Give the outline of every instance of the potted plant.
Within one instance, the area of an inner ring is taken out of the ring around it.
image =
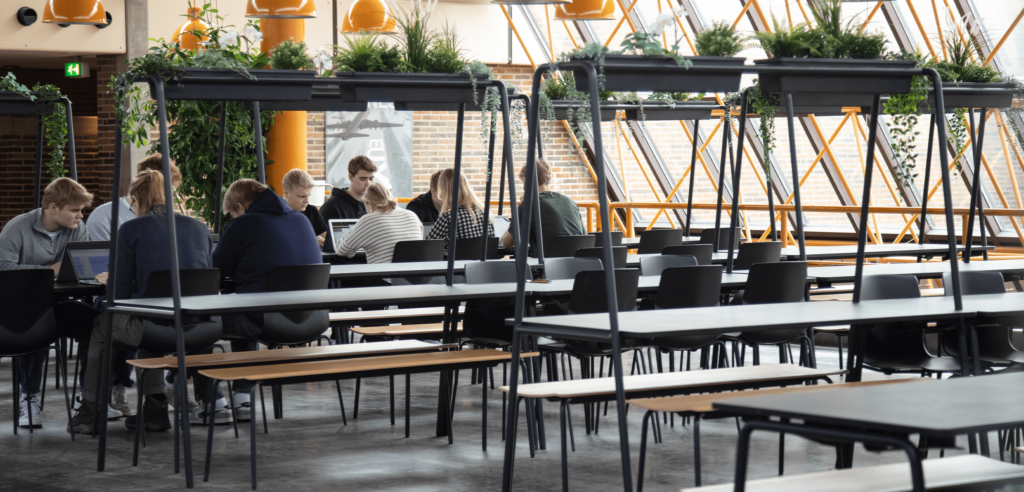
[[[968,42],[964,43],[953,37],[953,33],[947,33],[946,48],[949,57],[945,60],[931,60],[924,65],[937,70],[943,82],[943,95],[946,108],[1008,108],[1012,106],[1015,87],[1013,83],[1002,81],[1000,72],[991,65],[982,65],[975,60],[981,59],[977,47],[978,43],[977,36],[972,35]],[[929,106],[934,106],[934,96],[929,95]]]
[[[914,69],[917,63],[913,60],[883,60],[886,40],[881,33],[865,33],[851,22],[843,23],[841,19],[842,0],[820,0],[809,5],[817,26],[811,30],[805,23],[786,27],[773,19],[774,32],[761,32],[754,34],[761,46],[772,58],[754,61],[756,65],[771,67],[867,69]],[[868,106],[874,94],[904,93],[910,90],[911,76],[897,73],[891,75],[827,74],[803,74],[799,75],[764,73],[758,75],[762,90],[769,93],[815,93],[822,94],[813,105],[846,106]]]
[[[655,92],[646,100],[641,100],[634,92],[621,98],[631,106],[625,109],[625,120],[654,121],[693,120],[701,120],[710,119],[712,110],[722,108],[713,101],[702,101],[704,93],[697,94],[678,92]]]
[[[50,147],[49,158],[46,162],[47,173],[54,179],[65,176],[64,151],[68,143],[68,132],[65,106],[59,102],[64,97],[55,85],[36,84],[31,90],[17,81],[13,73],[9,73],[0,79],[0,105],[3,109],[0,113],[10,115],[42,116],[44,133],[38,138],[45,138],[45,144]]]
[[[592,121],[589,92],[577,90],[573,72],[565,71],[556,76],[552,73],[550,77],[546,79],[540,101],[541,119],[552,120],[584,121],[588,122]],[[607,91],[601,91],[598,96],[602,106],[600,113],[602,121],[612,121],[615,117],[616,109],[610,106],[616,105],[617,101],[610,101],[614,93]]]
[[[710,92],[735,92],[739,89],[741,73],[732,71],[714,71],[715,68],[743,66],[745,59],[731,56],[683,56],[678,53],[681,34],[676,26],[676,41],[666,50],[657,38],[670,26],[674,26],[675,15],[686,15],[682,7],[676,7],[673,12],[660,14],[648,29],[648,33],[638,32],[627,35],[621,44],[622,50],[613,54],[601,45],[588,44],[568,54],[564,59],[569,61],[590,60],[598,65],[600,89],[615,91]],[[575,70],[577,90],[588,90],[589,86],[584,70]],[[682,76],[680,72],[681,67],[687,69],[698,67]]]

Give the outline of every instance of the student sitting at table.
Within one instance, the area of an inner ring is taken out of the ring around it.
[[[468,183],[465,174],[460,174],[458,211],[456,221],[456,239],[475,238],[485,235],[489,237],[494,235],[493,226],[490,222],[485,224],[483,204],[476,196]],[[442,203],[441,213],[426,239],[444,239],[446,255],[448,250],[449,230],[451,223],[451,203],[454,175],[454,169],[444,169],[439,176],[437,190],[439,199]]]
[[[258,293],[266,291],[266,283],[273,267],[322,263],[322,255],[309,220],[301,213],[294,210],[268,186],[251,179],[244,179],[233,182],[225,195],[223,207],[232,217],[225,227],[213,255],[213,265],[220,269],[222,275],[233,278],[236,293]],[[248,338],[231,340],[232,352],[257,350],[257,340],[262,330],[263,315],[223,315],[224,334]],[[248,420],[250,412],[249,389],[253,386],[240,381],[233,386],[232,396],[238,420]]]
[[[85,227],[80,227],[83,211],[93,203],[93,196],[83,186],[69,178],[64,177],[55,180],[45,187],[41,201],[42,207],[11,219],[0,232],[0,270],[33,269],[51,268],[55,276],[59,270],[63,252],[68,241],[89,241],[89,234]],[[43,377],[43,368],[49,348],[14,359],[18,367],[19,379],[16,383],[21,391],[19,418],[19,427],[29,427],[30,419],[33,427],[42,427],[40,396]],[[88,334],[97,312],[86,304],[75,302],[57,304],[54,308],[57,325],[62,335],[81,339]]]
[[[397,202],[382,183],[372,183],[363,194],[363,201],[368,211],[336,245],[337,254],[353,257],[359,249],[365,250],[368,264],[391,262],[395,244],[401,241],[415,241],[423,238],[423,226],[414,213],[397,207]]]
[[[163,177],[160,172],[149,170],[139,173],[130,185],[129,195],[133,205],[132,212],[138,218],[128,221],[118,229],[115,292],[116,299],[141,298],[146,291],[148,279],[153,272],[170,269],[170,250],[166,219],[166,208]],[[82,405],[68,426],[68,432],[94,434],[93,424],[99,390],[98,381],[103,365],[110,363],[101,357],[109,343],[132,347],[141,344],[143,333],[143,319],[127,315],[111,315],[104,310],[93,325],[87,358],[88,362],[82,382]],[[198,220],[174,213],[179,269],[211,268],[212,237],[207,226]],[[146,430],[156,432],[170,429],[163,371],[148,371],[140,383],[143,387]],[[137,415],[124,420],[128,430],[135,430]],[[109,281],[107,273],[96,276],[98,281],[105,283]],[[112,321],[112,331],[107,339],[107,325]],[[197,391],[202,382],[196,378]]]
[[[326,222],[332,219],[358,219],[367,213],[362,200],[362,196],[366,189],[373,181],[377,168],[373,161],[367,156],[357,156],[348,161],[348,177],[350,181],[350,186],[346,188],[333,188],[331,196],[320,209],[320,214]]]
[[[436,222],[442,207],[436,191],[438,181],[441,171],[439,170],[431,174],[429,188],[428,192],[420,195],[415,198],[407,204],[406,210],[415,213],[422,223],[432,223]]]
[[[313,179],[306,171],[299,169],[293,169],[284,176],[282,183],[283,197],[291,209],[301,213],[309,220],[320,246],[323,247],[328,229],[328,225],[319,212],[317,208],[308,202],[315,185]]]
[[[553,178],[553,174],[548,163],[542,159],[536,159],[537,180],[539,192],[541,231],[544,249],[547,251],[553,239],[560,236],[587,235],[582,221],[578,207],[572,199],[564,195],[551,191],[550,184]],[[501,238],[502,245],[507,248],[513,247],[513,237],[510,231],[506,231]],[[519,179],[525,183],[525,178],[527,166],[523,165],[519,173]],[[530,238],[531,245],[535,240],[535,229],[531,225]],[[524,206],[519,206],[519,216],[522,221]]]

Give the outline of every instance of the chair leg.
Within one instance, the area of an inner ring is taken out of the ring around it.
[[[643,483],[645,464],[647,442],[648,426],[651,419],[656,419],[656,414],[652,411],[647,411],[643,417],[641,434],[640,453],[637,476],[637,491],[642,492],[643,488]]]
[[[567,403],[564,399],[560,406],[560,415],[561,433],[560,437],[561,441],[561,460],[562,484],[563,492],[568,492],[567,446],[566,439],[567,415]]]
[[[233,402],[233,389],[231,381],[227,381],[227,387],[228,393],[229,403],[232,408],[232,422],[235,435],[236,439],[239,439],[238,424],[238,420],[235,409],[235,406]],[[252,410],[254,407],[254,402],[250,401],[250,420],[252,417]],[[215,398],[215,390],[212,394],[211,398]],[[261,396],[262,399],[262,393]]]
[[[137,401],[136,420],[135,441],[134,445],[132,466],[137,466],[139,453],[140,443],[143,439],[145,433],[144,418],[144,411],[143,407],[144,403],[143,387],[142,380],[143,382],[147,371],[141,368],[138,372],[139,383],[137,385]]]
[[[837,335],[837,340],[839,360],[839,369],[842,370],[844,366],[843,361],[843,335]]]
[[[252,489],[256,490],[257,486],[256,475],[256,431],[255,420],[250,415],[250,446],[251,468],[251,481]],[[255,387],[250,388],[250,401],[254,401],[255,393]],[[264,423],[266,426],[265,410],[264,412]]]
[[[48,372],[49,358],[49,348],[47,348],[44,359],[44,366],[43,371],[41,375],[41,381],[40,388],[41,386],[40,403],[40,411],[44,411],[45,399],[46,385],[45,383]],[[30,420],[31,423],[31,412],[29,412]],[[31,425],[30,427],[30,433],[31,431]]]
[[[411,375],[406,373],[405,378],[405,437],[409,439],[410,433],[410,423],[411,401],[410,397],[411,379]]]
[[[18,361],[18,357],[12,357],[12,385],[13,389],[12,393],[13,411],[13,432],[16,436],[18,432],[19,415],[20,411],[19,399],[20,401],[20,387],[19,380]]]
[[[395,423],[395,409],[394,386],[394,375],[389,375],[389,388],[390,410],[390,420],[392,427]]]
[[[481,437],[482,446],[482,450],[486,452],[487,448],[487,386],[486,381],[487,373],[486,368],[481,367],[479,372],[484,378],[481,385],[482,403]]]
[[[212,422],[208,426],[208,436],[203,481],[208,483],[212,456],[212,445],[214,437],[214,426]],[[212,418],[214,411],[214,405],[217,381],[211,379],[207,399],[207,414]],[[250,420],[254,419],[250,407]],[[232,403],[232,411],[234,415],[234,408]],[[237,419],[233,414],[233,421]]]
[[[263,385],[260,383],[259,387],[261,399],[261,408],[263,425],[264,425],[265,434],[268,434],[268,430],[265,401],[263,397]],[[251,391],[251,394],[254,394],[254,391]],[[249,400],[252,401],[252,398]]]
[[[343,420],[343,425],[347,425],[347,421],[345,409],[340,384],[340,380],[336,380],[336,386],[338,394],[339,402],[340,407]],[[392,395],[392,403],[393,401],[393,393]]]
[[[361,378],[356,378],[355,396],[353,414],[353,420],[356,420],[358,417],[358,411],[360,392],[361,382]]]
[[[65,338],[60,338],[58,341],[58,354],[57,358],[58,362],[57,367],[61,377],[56,379],[63,379],[63,387],[66,404],[66,407],[69,424],[72,419],[72,405],[67,384],[67,361],[64,349]],[[75,433],[71,431],[71,438],[74,443],[75,440]]]
[[[695,486],[697,487],[701,486],[701,471],[700,464],[701,466],[700,453],[700,440],[699,436],[700,432],[700,428],[699,423],[701,415],[696,413],[693,417],[694,429],[694,459],[695,481]]]

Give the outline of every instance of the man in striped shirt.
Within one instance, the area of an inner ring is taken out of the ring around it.
[[[337,254],[353,257],[360,248],[366,252],[367,263],[391,263],[395,244],[401,241],[414,241],[423,239],[423,227],[418,217],[412,212],[397,207],[397,202],[382,183],[373,183],[368,186],[362,198],[367,211],[350,231],[341,238],[336,245]]]

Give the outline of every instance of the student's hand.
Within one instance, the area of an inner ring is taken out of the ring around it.
[[[59,272],[61,263],[59,262],[54,264],[49,267],[53,272],[55,277],[56,276],[57,276]]]
[[[102,272],[104,273],[97,274],[95,278],[96,281],[104,285],[106,285],[108,279],[109,273],[107,272]]]
[[[325,243],[325,239],[326,233],[325,233],[318,236],[317,237],[318,242],[320,247],[322,248],[323,247]]]

